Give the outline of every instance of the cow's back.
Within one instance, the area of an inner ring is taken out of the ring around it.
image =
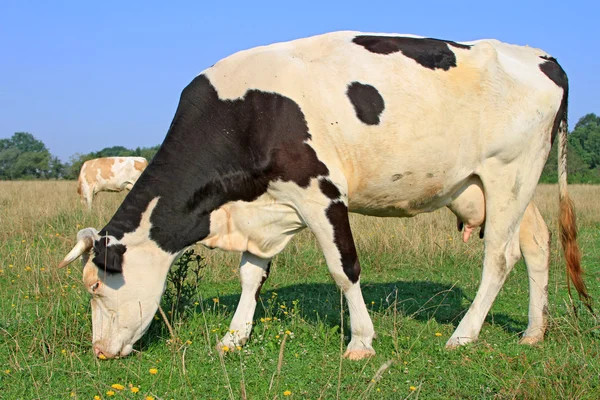
[[[347,181],[350,209],[368,214],[389,215],[406,215],[436,209],[449,203],[452,193],[491,158],[509,162],[531,146],[542,146],[539,136],[540,129],[547,126],[548,136],[562,98],[562,90],[541,71],[540,66],[547,54],[540,50],[488,40],[459,43],[407,36],[348,32],[337,32],[324,35],[261,47],[237,53],[219,62],[204,72],[216,90],[220,100],[242,99],[249,90],[277,93],[290,99],[298,105],[304,116],[310,136],[309,144],[328,167],[334,181]]]

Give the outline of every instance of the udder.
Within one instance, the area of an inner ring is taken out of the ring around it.
[[[467,242],[475,228],[481,227],[481,231],[480,236],[482,236],[485,219],[485,200],[482,183],[478,177],[471,177],[462,191],[447,207],[457,216],[457,227],[459,231],[463,230],[463,241]]]

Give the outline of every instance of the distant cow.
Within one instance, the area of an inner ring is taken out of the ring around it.
[[[449,206],[465,226],[465,240],[476,227],[485,225],[485,253],[481,283],[471,305],[447,343],[448,348],[476,341],[488,311],[515,263],[524,253],[530,277],[530,321],[522,342],[533,343],[544,339],[548,273],[548,237],[546,227],[531,200],[555,136],[559,137],[558,155],[561,240],[566,253],[568,271],[583,299],[589,299],[581,275],[574,217],[566,181],[567,76],[556,60],[542,50],[485,40],[461,43],[406,35],[338,32],[241,51],[220,61],[200,74],[184,90],[165,140],[146,171],[104,229],[85,228],[78,233],[78,242],[61,263],[62,267],[83,254],[83,281],[91,296],[94,353],[102,358],[128,355],[149,326],[158,307],[169,268],[186,247],[198,242],[208,247],[242,252],[240,272],[243,293],[229,329],[217,346],[233,348],[248,341],[260,289],[268,276],[271,259],[284,249],[294,235],[308,226],[322,248],[331,275],[346,297],[352,334],[345,356],[354,360],[374,355],[372,341],[375,331],[359,285],[361,269],[347,212],[378,216],[408,217]],[[529,252],[540,259],[528,262]]]
[[[78,180],[78,193],[81,197],[82,201],[91,209],[95,194],[102,191],[111,191],[118,192],[131,189],[148,164],[147,160],[142,157],[108,157],[89,160],[84,163],[81,168]]]

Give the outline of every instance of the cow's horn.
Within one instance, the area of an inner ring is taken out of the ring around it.
[[[93,238],[90,236],[83,236],[77,243],[74,247],[59,264],[57,268],[62,268],[66,266],[76,259],[84,253],[92,248],[93,244]]]

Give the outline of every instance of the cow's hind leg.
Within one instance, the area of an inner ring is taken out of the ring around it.
[[[542,341],[547,327],[548,283],[550,248],[550,235],[547,226],[535,204],[531,202],[527,208],[520,226],[520,248],[526,263],[528,272],[530,292],[529,313],[529,322],[520,344],[534,344]]]
[[[242,291],[239,303],[230,325],[229,330],[217,345],[217,350],[222,351],[225,346],[229,349],[234,350],[237,346],[241,346],[245,344],[249,337],[252,329],[252,322],[261,288],[268,276],[270,267],[270,259],[265,259],[255,256],[248,252],[244,252],[240,264],[240,278],[242,286]]]
[[[484,240],[485,250],[481,283],[472,304],[446,345],[450,348],[469,343],[476,340],[486,317],[507,276],[515,264],[520,259],[519,234],[519,226],[525,210],[533,195],[537,176],[520,176],[517,167],[511,171],[508,167],[504,167],[502,176],[498,177],[494,168],[486,181],[486,176],[481,176],[485,188],[486,210],[486,231]]]
[[[321,190],[326,193],[328,198],[319,193],[315,194],[313,201],[305,201],[297,205],[305,222],[315,235],[323,251],[330,273],[345,297],[349,311],[351,330],[351,340],[344,355],[348,359],[357,360],[365,358],[375,354],[372,344],[374,333],[373,325],[365,304],[360,286],[360,266],[349,222],[348,210],[345,199],[341,197],[338,190],[329,180],[325,179],[320,184]],[[325,207],[323,203],[319,197],[324,197]]]

